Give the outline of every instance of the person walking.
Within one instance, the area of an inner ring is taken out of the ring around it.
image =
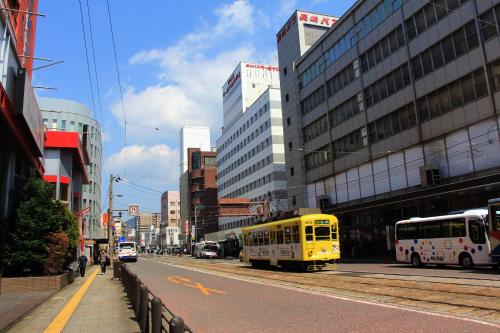
[[[109,257],[108,256],[105,249],[101,249],[99,258],[101,269],[102,274],[104,275],[106,271],[107,262]]]
[[[78,266],[81,277],[84,277],[85,275],[85,271],[88,260],[85,254],[86,253],[82,253],[80,257],[78,259]]]

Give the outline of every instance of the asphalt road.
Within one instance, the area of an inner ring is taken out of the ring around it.
[[[431,313],[399,307],[343,298],[278,286],[273,284],[248,282],[241,279],[224,277],[172,266],[150,259],[140,259],[137,263],[127,264],[149,289],[162,300],[171,311],[182,318],[196,332],[358,332],[395,332],[399,331],[422,332],[500,332],[500,326],[463,318]]]

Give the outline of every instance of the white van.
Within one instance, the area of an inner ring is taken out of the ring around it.
[[[131,241],[126,241],[128,242],[122,242],[118,243],[117,255],[119,260],[122,261],[137,261],[138,257],[137,250],[137,246],[135,242]]]

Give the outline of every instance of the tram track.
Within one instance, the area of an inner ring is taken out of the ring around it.
[[[327,271],[315,273],[303,273],[255,269],[249,266],[229,264],[221,262],[196,261],[177,257],[156,257],[151,259],[187,268],[202,270],[215,274],[249,278],[272,284],[292,286],[296,288],[368,300],[381,303],[401,305],[407,307],[433,311],[491,321],[496,323],[500,322],[500,288],[473,284],[453,283],[453,278],[438,278],[426,277],[419,281],[420,276],[411,276],[411,280],[403,276],[398,279],[396,275],[385,279],[382,274],[357,274],[351,275],[345,274],[332,274]],[[496,285],[499,281],[492,281]]]

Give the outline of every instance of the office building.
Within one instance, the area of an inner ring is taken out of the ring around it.
[[[163,249],[168,246],[177,245],[179,244],[178,233],[179,235],[180,221],[180,195],[178,191],[166,191],[162,194],[161,201],[161,212],[160,235],[160,245]],[[174,240],[174,233],[177,238]]]
[[[218,198],[247,198],[255,202],[270,201],[271,213],[287,210],[286,181],[283,136],[283,129],[279,83],[279,68],[275,66],[255,64],[240,63],[227,81],[223,88],[223,103],[224,125],[222,134],[217,141],[217,180]],[[242,226],[251,225],[257,221],[257,217],[219,217],[219,228],[222,232],[233,233],[240,239]]]
[[[102,134],[100,125],[92,115],[92,111],[84,104],[71,100],[41,97],[37,99],[42,111],[43,120],[48,132],[49,131],[79,132],[82,140],[85,134],[89,147],[89,151],[90,163],[87,172],[89,176],[89,183],[84,185],[82,195],[83,208],[90,207],[90,214],[86,215],[86,232],[87,238],[92,239],[103,238],[105,235],[105,227],[100,225],[101,205],[102,144]]]
[[[211,148],[210,143],[210,127],[200,126],[183,125],[180,132],[180,175],[182,175],[187,171],[188,167],[187,165],[188,161],[187,148],[199,148],[203,151],[210,151]]]
[[[282,101],[288,95],[289,101],[282,104],[283,108],[288,190],[290,209],[301,207],[321,207],[324,211],[336,213],[341,221],[343,256],[394,256],[394,223],[403,218],[444,214],[452,210],[486,206],[488,198],[499,196],[500,166],[498,120],[500,80],[499,1],[462,0],[426,1],[363,0],[357,2],[309,48],[302,53],[299,26],[311,20],[311,13],[295,12],[287,25],[288,34],[278,33],[278,47]]]

